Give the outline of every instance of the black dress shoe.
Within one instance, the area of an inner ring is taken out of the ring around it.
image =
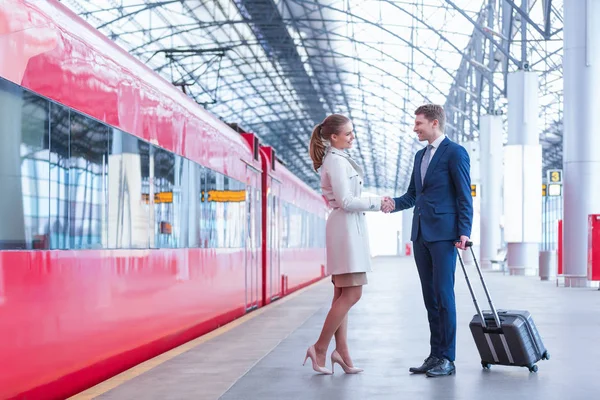
[[[446,359],[441,359],[439,363],[434,367],[428,370],[425,374],[429,377],[434,377],[451,375],[455,373],[456,369],[454,363]]]
[[[425,373],[429,370],[437,365],[440,361],[441,360],[432,355],[429,355],[424,361],[424,363],[419,367],[410,367],[409,370],[412,373]]]

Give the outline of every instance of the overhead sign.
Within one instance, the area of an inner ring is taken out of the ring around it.
[[[547,170],[547,182],[550,183],[562,183],[562,171],[561,169],[557,169],[555,170]]]

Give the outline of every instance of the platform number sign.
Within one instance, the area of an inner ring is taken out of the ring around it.
[[[554,170],[547,170],[547,184],[544,184],[542,188],[542,196],[551,196],[549,197],[558,196],[562,196],[562,170],[558,169]]]
[[[562,170],[556,169],[558,170],[548,170],[547,173],[547,180],[549,184],[556,183],[562,183]]]

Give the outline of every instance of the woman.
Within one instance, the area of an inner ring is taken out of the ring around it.
[[[332,276],[334,287],[333,303],[324,323],[320,337],[307,351],[304,363],[311,357],[314,371],[332,375],[334,363],[338,363],[346,373],[358,373],[364,370],[354,367],[349,352],[347,338],[348,311],[362,296],[362,285],[367,284],[366,272],[371,271],[370,254],[367,228],[363,211],[389,211],[394,208],[389,198],[377,197],[361,197],[363,171],[344,150],[351,148],[354,137],[352,122],[345,116],[334,114],[329,116],[313,130],[309,151],[316,171],[320,169],[322,193],[333,209],[327,221],[326,232],[327,270]],[[326,355],[329,344],[335,334],[336,347],[331,356],[332,370],[325,369]]]

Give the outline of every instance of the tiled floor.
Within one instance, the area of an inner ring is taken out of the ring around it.
[[[339,366],[334,376],[317,375],[309,365],[301,366],[307,347],[316,340],[331,301],[332,285],[327,279],[291,299],[271,308],[233,329],[173,358],[103,394],[102,399],[262,399],[420,399],[596,399],[600,392],[600,291],[593,289],[558,288],[553,282],[542,282],[534,277],[506,276],[496,272],[484,273],[497,308],[512,309],[528,309],[532,314],[552,358],[548,361],[540,361],[538,373],[531,373],[525,368],[493,366],[491,370],[482,370],[479,357],[467,325],[475,312],[461,269],[457,267],[456,288],[458,324],[456,376],[435,378],[409,374],[408,367],[420,364],[428,352],[428,327],[414,261],[410,258],[380,258],[374,260],[374,270],[361,300],[350,312],[349,342],[355,365],[365,368],[364,374],[344,375]],[[474,267],[470,272],[481,305],[487,306]]]

